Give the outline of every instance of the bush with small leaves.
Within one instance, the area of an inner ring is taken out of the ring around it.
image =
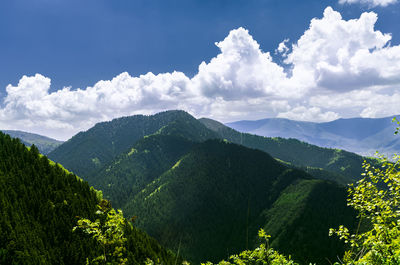
[[[359,226],[355,234],[351,234],[347,227],[341,226],[337,229],[330,229],[330,235],[336,234],[341,239],[351,247],[345,254],[342,263],[347,264],[362,265],[366,264],[389,265],[396,265],[400,264],[400,156],[396,156],[390,161],[385,157],[381,155],[382,166],[376,168],[365,162],[363,166],[365,170],[364,178],[355,185],[350,185],[348,204],[359,212],[360,225],[365,220],[370,226],[369,230],[360,233]],[[398,134],[400,127],[398,127],[395,134]],[[393,119],[400,125],[399,121]]]
[[[219,265],[299,265],[290,259],[292,258],[287,258],[276,251],[269,247],[269,240],[270,236],[265,233],[262,228],[259,232],[260,239],[264,241],[260,246],[253,250],[248,250],[244,251],[237,255],[232,255],[228,261],[222,261],[217,264]],[[204,265],[214,265],[210,262],[201,264]]]
[[[91,261],[87,261],[88,264],[118,264],[123,265],[127,263],[126,250],[124,244],[127,240],[124,234],[124,228],[127,224],[124,218],[121,210],[114,210],[108,200],[102,200],[99,204],[97,214],[99,218],[94,221],[82,218],[78,220],[77,225],[73,229],[73,231],[80,229],[85,233],[91,235],[100,245],[103,251],[102,255],[95,258]]]

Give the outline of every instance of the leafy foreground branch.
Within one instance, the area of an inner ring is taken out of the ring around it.
[[[124,234],[124,228],[126,225],[126,221],[124,218],[121,210],[116,211],[111,206],[110,202],[106,200],[102,200],[98,206],[99,210],[95,213],[99,216],[94,222],[88,219],[83,218],[78,220],[77,225],[73,230],[82,229],[85,233],[90,235],[100,244],[103,254],[95,258],[91,261],[87,260],[87,264],[119,264],[123,265],[127,263],[125,243],[127,239]]]
[[[391,162],[382,156],[383,164],[381,168],[376,168],[364,162],[365,177],[358,182],[356,186],[351,186],[349,190],[349,205],[359,212],[360,223],[365,221],[369,224],[370,230],[362,233],[358,231],[354,234],[350,234],[349,230],[344,226],[340,226],[337,230],[331,229],[330,234],[336,234],[350,246],[350,250],[345,253],[343,260],[343,264],[356,264],[354,265],[369,264],[400,265],[400,174],[399,169],[400,157],[398,155],[393,159],[397,162]]]

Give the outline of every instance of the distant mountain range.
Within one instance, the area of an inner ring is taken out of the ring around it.
[[[44,136],[36,134],[21,131],[13,130],[0,130],[4,133],[9,135],[14,138],[19,138],[23,144],[24,143],[26,146],[30,146],[33,144],[39,149],[40,153],[44,154],[46,155],[64,142],[60,141]]]
[[[271,137],[293,138],[323,147],[336,148],[342,149],[364,155],[370,156],[374,155],[376,151],[386,155],[391,156],[395,153],[400,153],[400,137],[396,137],[394,134],[396,128],[396,124],[392,122],[393,117],[387,117],[385,118],[360,118],[340,119],[330,122],[320,123],[297,121],[279,118],[274,118],[251,121],[246,120],[228,123],[226,125],[241,132],[245,132],[262,136]]]
[[[50,153],[49,158],[77,174],[96,188],[102,190],[105,197],[111,200],[114,206],[122,209],[127,217],[137,216],[136,224],[167,247],[180,253],[195,264],[208,260],[217,261],[244,249],[253,247],[256,243],[258,229],[263,228],[272,236],[271,245],[286,254],[291,254],[297,260],[305,264],[312,262],[328,264],[327,259],[333,261],[344,252],[342,243],[328,236],[328,229],[343,224],[353,228],[356,214],[347,205],[346,187],[339,184],[352,182],[360,178],[363,157],[346,151],[317,147],[294,139],[268,138],[238,132],[216,121],[208,119],[196,119],[184,111],[167,111],[150,116],[136,115],[97,124],[92,128],[73,137]]]

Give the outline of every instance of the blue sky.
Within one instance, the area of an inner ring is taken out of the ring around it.
[[[400,4],[395,0],[347,0],[348,3],[340,3],[336,0],[290,0],[114,0],[1,0],[0,8],[0,127],[32,131],[59,138],[66,139],[79,130],[86,129],[96,122],[113,118],[118,115],[145,114],[171,108],[182,108],[197,116],[208,116],[225,121],[269,117],[286,117],[295,119],[321,121],[353,116],[377,117],[400,113],[393,101],[387,110],[373,109],[373,105],[398,96],[397,68],[384,73],[360,63],[350,69],[356,74],[335,76],[339,70],[331,68],[324,69],[319,80],[292,80],[300,85],[287,84],[294,68],[305,63],[309,67],[326,63],[323,58],[315,64],[299,57],[291,47],[296,44],[310,27],[312,18],[322,19],[328,5],[335,12],[341,15],[340,21],[360,19],[359,27],[363,23],[360,18],[363,13],[374,12],[378,18],[373,24],[375,30],[391,36],[390,40],[375,34],[371,44],[360,35],[360,44],[353,49],[365,48],[371,51],[400,45]],[[227,64],[234,65],[229,51],[237,51],[247,45],[261,54],[255,60],[271,60],[273,65],[259,63],[249,66],[242,53],[237,69],[247,69],[236,72],[220,72]],[[362,96],[358,101],[373,97],[382,100],[367,103],[364,107],[360,102],[355,108],[337,103],[359,89]],[[371,55],[382,67],[390,64],[390,58],[397,58],[398,49],[390,49],[390,55]],[[224,52],[214,44],[225,40],[225,57],[211,65],[211,60]],[[316,104],[327,97],[331,92],[337,97],[336,104]],[[87,100],[88,109],[74,103],[81,98]],[[246,71],[246,76],[254,75],[255,85],[240,75]],[[275,51],[284,39],[287,50]],[[355,61],[358,56],[351,56],[345,65]],[[337,53],[337,46],[323,51]],[[236,46],[236,39],[244,40],[245,44]],[[199,69],[202,62],[206,62],[201,75]],[[129,82],[138,77],[138,85]],[[150,84],[148,89],[136,88]],[[114,101],[106,102],[109,98],[119,98]],[[131,101],[125,102],[123,97],[129,97]],[[275,87],[270,79],[280,84]],[[164,77],[159,73],[172,73]],[[309,98],[313,95],[318,94],[319,98]],[[49,98],[58,103],[48,103]],[[297,54],[302,50],[298,44]],[[105,92],[100,89],[111,91],[109,95]],[[336,82],[338,78],[347,82]],[[269,52],[270,58],[263,56]],[[346,65],[341,72],[346,73]],[[279,72],[283,69],[287,76]],[[149,77],[148,72],[155,74]]]

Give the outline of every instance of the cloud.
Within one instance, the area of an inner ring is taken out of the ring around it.
[[[374,29],[378,16],[372,12],[365,12],[358,19],[344,20],[339,12],[327,6],[322,17],[312,19],[309,27],[295,43],[285,40],[275,50],[277,56],[282,55],[283,63],[274,62],[269,52],[264,52],[246,29],[240,28],[232,30],[223,41],[215,43],[221,51],[208,62],[201,63],[195,76],[191,79],[181,72],[155,74],[149,73],[135,77],[124,72],[110,80],[102,80],[90,87],[74,89],[66,87],[51,93],[51,79],[39,74],[32,76],[23,76],[16,85],[7,85],[6,90],[7,94],[0,109],[0,129],[17,129],[39,133],[61,139],[66,139],[79,131],[88,129],[97,122],[134,114],[150,114],[167,109],[183,109],[198,117],[205,116],[226,122],[241,119],[256,119],[268,117],[283,117],[292,119],[314,121],[326,121],[348,116],[379,117],[400,114],[400,46],[391,44],[392,35]]]
[[[179,103],[196,96],[188,88],[189,79],[182,73],[175,72],[156,75],[150,73],[137,77],[132,77],[127,73],[123,73],[110,80],[97,82],[94,86],[83,89],[71,90],[71,88],[65,88],[49,94],[50,79],[39,74],[29,77],[23,76],[17,86],[8,85],[6,89],[7,95],[4,101],[5,105],[0,111],[0,123],[3,128],[29,129],[59,138],[65,139],[80,130],[86,129],[98,122],[122,116],[131,115],[137,113],[151,113],[168,109],[187,108]]]
[[[333,90],[350,90],[372,85],[385,84],[391,79],[396,79],[400,69],[399,58],[399,47],[393,47],[387,46],[391,38],[391,34],[384,34],[379,31],[374,30],[374,26],[377,20],[377,15],[372,12],[362,14],[360,18],[347,21],[343,20],[339,12],[335,11],[329,7],[324,10],[324,15],[322,19],[312,19],[310,27],[293,46],[293,50],[288,56],[285,62],[294,66],[293,74],[312,76],[315,82],[315,86],[322,89]],[[391,71],[387,68],[390,64],[393,71]]]
[[[367,5],[371,7],[375,7],[380,6],[385,7],[391,4],[394,4],[398,2],[398,0],[339,0],[339,3],[342,4],[354,4],[356,3],[363,4]]]
[[[311,120],[317,122],[321,122],[329,120],[334,120],[339,118],[340,116],[336,113],[331,111],[323,112],[320,108],[316,107],[310,107],[308,108],[304,106],[299,106],[293,108],[286,112],[282,112],[277,115],[277,117],[281,118],[285,118],[295,120],[309,121]]]
[[[214,58],[208,63],[202,62],[199,67],[198,73],[193,79],[194,86],[207,97],[220,97],[228,101],[232,100],[253,98],[266,96],[277,97],[289,91],[282,90],[280,84],[286,77],[283,68],[272,61],[271,54],[262,52],[258,43],[252,37],[246,29],[242,28],[232,30],[224,40],[215,44],[222,52]]]
[[[290,49],[286,46],[286,43],[290,42],[289,41],[289,39],[285,39],[285,40],[281,42],[278,46],[279,47],[275,50],[275,54],[282,54],[283,57],[286,57],[288,52],[289,52]]]

